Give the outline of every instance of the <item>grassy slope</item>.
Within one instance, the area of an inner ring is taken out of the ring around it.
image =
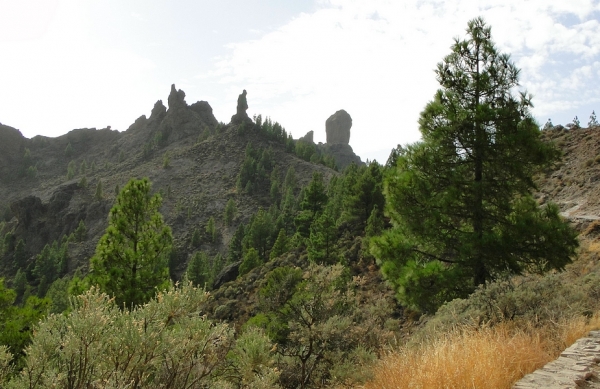
[[[590,330],[600,328],[600,222],[595,220],[600,214],[598,177],[600,177],[600,130],[590,129],[545,131],[544,138],[555,142],[563,151],[564,159],[556,168],[537,178],[540,192],[536,195],[541,204],[550,201],[558,203],[564,213],[581,232],[581,246],[577,259],[563,271],[542,276],[530,275],[517,277],[494,284],[473,294],[469,299],[452,301],[443,307],[432,317],[422,318],[414,326],[409,342],[401,348],[392,350],[380,360],[375,370],[375,377],[365,388],[486,388],[490,389],[509,388],[524,375],[557,358],[563,350]]]

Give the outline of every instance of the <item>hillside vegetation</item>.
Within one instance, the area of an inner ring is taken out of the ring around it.
[[[436,70],[440,89],[421,114],[422,141],[393,149],[387,163],[352,164],[338,172],[333,154],[306,139],[295,140],[271,118],[247,117],[246,90],[239,96],[237,110],[229,124],[218,123],[206,101],[187,105],[184,92],[172,86],[167,109],[159,99],[148,118],[142,115],[126,132],[80,128],[58,138],[25,138],[14,128],[0,125],[0,312],[0,386],[10,388],[250,388],[387,387],[509,388],[515,380],[547,362],[588,329],[600,325],[600,225],[596,200],[600,133],[596,126],[539,129],[530,114],[531,97],[511,95],[519,72],[507,55],[497,52],[483,19],[470,21],[466,40],[458,40]]]

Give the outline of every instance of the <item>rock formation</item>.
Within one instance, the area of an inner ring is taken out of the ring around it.
[[[314,131],[309,131],[306,135],[298,139],[300,141],[306,142],[309,143],[314,143]]]
[[[328,118],[326,121],[326,143],[331,145],[334,144],[341,144],[348,145],[350,137],[350,129],[352,126],[352,119],[348,113],[344,110],[339,110]]]
[[[181,90],[176,90],[175,86],[176,85],[172,84],[170,94],[168,100],[169,110],[174,110],[182,108],[187,108],[187,104],[185,101],[185,92]]]
[[[231,123],[235,124],[239,124],[247,121],[253,122],[252,121],[247,114],[248,105],[247,102],[247,97],[246,99],[247,94],[246,90],[243,90],[242,94],[238,95],[236,114],[231,117]]]
[[[167,110],[162,101],[163,100],[158,100],[155,104],[151,111],[151,114],[149,120],[158,122],[159,124],[166,115],[167,111]]]

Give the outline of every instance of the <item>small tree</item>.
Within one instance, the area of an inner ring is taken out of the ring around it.
[[[168,168],[170,167],[170,156],[168,151],[166,151],[163,156],[163,168],[167,169]]]
[[[253,269],[261,265],[262,263],[258,253],[254,248],[250,248],[245,254],[242,262],[239,268],[239,275],[241,276],[247,273]]]
[[[73,155],[73,148],[71,144],[72,143],[68,143],[68,144],[65,149],[65,155],[68,159],[69,158]]]
[[[269,258],[272,259],[276,258],[288,251],[288,239],[284,229],[282,228],[279,232],[278,236],[271,250]]]
[[[159,211],[162,201],[158,194],[150,195],[151,184],[148,178],[140,180],[133,179],[127,183],[118,196],[109,214],[109,226],[97,245],[96,252],[91,261],[91,281],[107,293],[114,296],[119,306],[124,305],[128,308],[142,304],[150,300],[157,291],[168,287],[169,283],[168,259],[173,240],[170,227],[166,226]]]
[[[237,207],[234,200],[231,198],[227,201],[224,212],[224,216],[225,224],[228,226],[230,226],[237,212]]]
[[[595,112],[596,111],[592,111],[588,124],[588,128],[597,127],[599,126]]]
[[[87,165],[85,159],[81,162],[80,167],[80,173],[81,175],[85,175],[87,170]]]
[[[206,284],[210,285],[211,283],[210,276],[211,272],[211,268],[208,256],[204,252],[200,251],[194,254],[188,265],[186,273],[188,279],[192,282],[194,286],[204,287]]]
[[[200,245],[201,241],[201,236],[200,231],[196,228],[195,228],[192,234],[191,241],[192,242],[190,242],[193,247],[197,247]]]
[[[67,179],[70,180],[74,178],[76,173],[76,168],[75,161],[73,160],[71,160],[68,165],[67,172]]]
[[[80,179],[78,186],[79,184],[79,187],[84,189],[87,188],[88,184],[87,182],[87,178],[88,177],[84,176]]]
[[[217,236],[217,231],[216,229],[214,217],[210,217],[207,224],[206,228],[206,232],[209,237],[210,240],[213,244],[216,240]]]
[[[102,181],[99,179],[97,184],[94,198],[97,200],[102,200],[103,196]]]
[[[310,261],[322,264],[332,264],[337,260],[336,249],[336,233],[337,231],[335,222],[328,212],[324,212],[315,221],[311,226],[310,235],[308,243],[308,256]]]

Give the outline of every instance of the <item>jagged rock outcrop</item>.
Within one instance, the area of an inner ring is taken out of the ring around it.
[[[298,139],[300,141],[306,142],[309,143],[314,143],[314,131],[309,131],[306,135]]]
[[[150,121],[154,121],[160,123],[164,118],[166,116],[167,110],[162,101],[163,100],[158,100],[155,104],[151,111],[151,114],[149,119]]]
[[[170,93],[168,99],[169,110],[183,109],[187,108],[187,104],[185,101],[185,92],[180,89],[176,91],[175,84],[172,84]]]
[[[129,127],[128,131],[137,135],[129,139],[124,139],[123,147],[131,147],[135,144],[157,144],[161,146],[186,138],[195,139],[201,134],[207,131],[213,133],[218,123],[208,102],[200,100],[189,107],[185,100],[185,92],[176,88],[173,83],[168,98],[168,110],[160,99],[155,103],[148,120],[144,115],[139,118]]]
[[[348,145],[350,138],[350,130],[352,126],[352,119],[348,113],[343,109],[338,111],[329,117],[326,121],[326,143],[331,145],[334,144],[339,144]]]
[[[248,122],[252,123],[252,121],[247,114],[248,105],[246,95],[247,97],[247,92],[244,88],[243,93],[238,96],[236,114],[232,116],[231,121],[232,124],[240,124],[243,122]]]

